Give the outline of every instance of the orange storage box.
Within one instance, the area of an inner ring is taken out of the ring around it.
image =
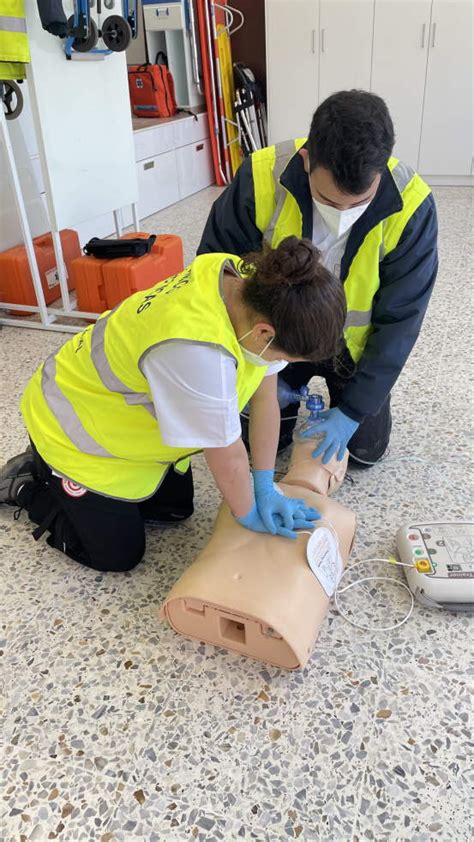
[[[19,245],[0,253],[0,295],[2,301],[25,305],[36,305],[37,303],[25,245]],[[57,268],[53,245],[52,235],[49,233],[35,238],[33,242],[46,303],[51,303],[60,297],[60,289],[57,272]],[[76,230],[65,229],[60,232],[61,244],[68,277],[68,289],[74,289],[74,284],[71,268],[72,261],[81,254],[79,239]]]
[[[182,241],[179,236],[164,234],[157,237],[149,253],[140,257],[129,257],[114,259],[103,259],[92,256],[82,256],[74,260],[71,268],[77,296],[77,308],[84,312],[100,313],[115,306],[133,293],[146,289],[180,271],[184,268]],[[141,233],[131,232],[123,238],[148,238],[150,233]]]

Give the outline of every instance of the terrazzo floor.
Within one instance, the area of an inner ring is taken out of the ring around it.
[[[306,671],[289,674],[177,636],[171,629],[157,623],[156,610],[170,587],[209,537],[219,498],[201,459],[195,459],[196,511],[191,521],[174,531],[149,530],[145,561],[133,573],[101,575],[82,568],[40,542],[34,544],[24,515],[15,523],[11,507],[0,510],[3,652],[3,748],[0,839],[18,842],[51,840],[112,842],[251,839],[266,842],[296,838],[316,842],[471,840],[469,807],[471,659],[472,627],[466,616],[416,608],[410,621],[391,633],[362,632],[350,626],[331,608]],[[440,220],[440,274],[420,340],[394,392],[394,428],[389,459],[367,472],[354,469],[337,496],[358,513],[358,533],[353,559],[391,554],[397,527],[409,519],[465,518],[469,497],[469,430],[472,411],[471,290],[472,192],[467,188],[436,188]],[[19,396],[37,364],[63,340],[58,334],[6,328],[1,333],[0,457],[7,458],[24,448],[25,438],[18,409]],[[191,260],[216,187],[146,220],[146,231],[181,233]],[[358,617],[385,619],[405,611],[404,592],[392,589],[384,605],[354,593]]]

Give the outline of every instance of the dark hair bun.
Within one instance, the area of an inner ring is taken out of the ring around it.
[[[291,236],[284,239],[274,250],[265,242],[261,251],[245,256],[239,267],[245,279],[242,294],[243,302],[249,308],[254,319],[266,321],[275,328],[274,348],[282,351],[290,357],[316,361],[328,359],[340,350],[340,343],[346,316],[346,302],[342,283],[321,262],[321,255],[310,240]]]
[[[321,254],[309,239],[300,239],[295,236],[289,236],[280,242],[276,249],[272,249],[265,241],[261,252],[248,255],[243,262],[242,268],[245,274],[258,278],[258,282],[267,286],[281,285],[292,286],[310,284],[314,282],[317,272],[317,267],[320,261]]]
[[[321,254],[308,239],[300,239],[295,236],[289,236],[283,240],[274,251],[274,262],[275,274],[280,282],[284,282],[293,285],[312,283],[316,273],[316,267],[320,260]]]

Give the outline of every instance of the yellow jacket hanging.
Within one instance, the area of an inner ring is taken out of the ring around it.
[[[24,0],[3,0],[0,4],[0,80],[12,80],[25,78],[26,74],[25,66],[30,60],[24,8]]]

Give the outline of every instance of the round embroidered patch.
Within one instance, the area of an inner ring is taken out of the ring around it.
[[[72,481],[68,479],[62,478],[61,483],[62,487],[65,493],[72,497],[77,498],[84,496],[87,492],[87,489]]]

